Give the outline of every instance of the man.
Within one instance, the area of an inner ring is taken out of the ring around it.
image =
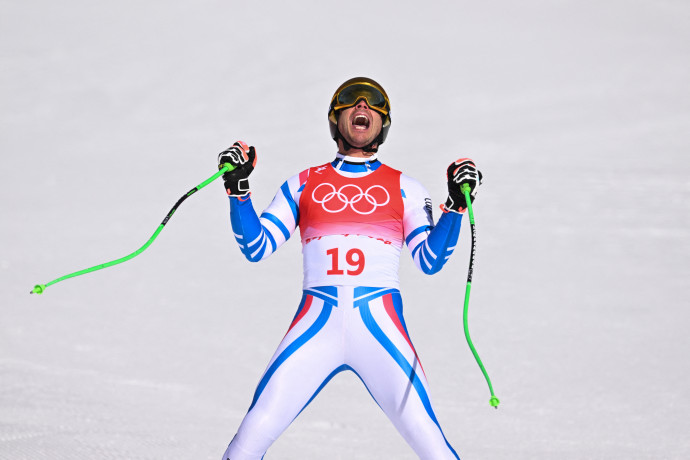
[[[415,264],[429,275],[441,269],[456,245],[466,201],[459,189],[464,182],[470,185],[472,198],[481,178],[471,159],[454,161],[447,170],[449,195],[438,223],[434,226],[428,193],[417,181],[379,162],[376,151],[385,140],[391,123],[389,99],[382,87],[371,79],[359,77],[348,80],[335,91],[328,113],[331,134],[339,149],[333,162],[307,169],[287,180],[260,218],[253,209],[247,180],[256,163],[255,149],[240,141],[219,155],[219,166],[228,163],[237,168],[223,176],[230,201],[231,226],[242,253],[251,261],[264,260],[286,241],[299,225],[303,249],[303,295],[297,313],[258,385],[251,406],[224,455],[223,460],[259,460],[277,438],[336,373],[349,369],[355,373],[413,450],[423,459],[459,459],[445,438],[430,402],[426,377],[406,329],[398,285],[398,265],[403,242],[410,248]]]

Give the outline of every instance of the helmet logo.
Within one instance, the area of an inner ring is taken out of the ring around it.
[[[374,185],[368,188],[364,191],[358,186],[354,184],[346,184],[336,190],[335,186],[329,183],[321,183],[312,191],[312,200],[316,203],[321,204],[323,210],[329,213],[338,213],[345,210],[348,206],[356,213],[362,215],[372,214],[376,209],[389,203],[390,197],[387,190],[381,185]]]

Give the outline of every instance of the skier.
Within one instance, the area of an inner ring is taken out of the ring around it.
[[[444,436],[430,400],[426,377],[408,334],[402,312],[398,275],[399,259],[403,243],[407,244],[417,267],[428,275],[439,271],[451,255],[458,240],[462,217],[467,205],[460,185],[468,183],[473,200],[482,176],[469,158],[456,161],[447,168],[448,194],[440,220],[434,225],[429,195],[419,182],[379,162],[376,151],[385,140],[391,124],[389,98],[381,86],[372,79],[357,77],[344,82],[333,95],[328,113],[331,135],[339,147],[334,161],[305,170],[285,181],[266,210],[259,217],[252,206],[248,181],[257,159],[255,148],[239,141],[218,156],[219,166],[228,163],[237,168],[222,177],[230,202],[231,225],[239,247],[248,260],[256,262],[274,253],[299,226],[303,250],[303,296],[291,325],[260,380],[247,413],[224,455],[223,460],[260,460],[269,447],[334,375],[347,369],[354,372],[417,455],[423,459],[456,459],[460,458]]]

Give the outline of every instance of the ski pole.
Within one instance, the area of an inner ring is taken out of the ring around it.
[[[51,281],[45,284],[36,284],[29,294],[42,294],[47,287],[67,279],[116,265],[132,259],[140,254],[149,247],[158,236],[177,209],[186,199],[212,182],[226,172],[232,171],[236,168],[229,163],[225,163],[220,167],[218,172],[192,189],[180,198],[171,209],[157,228],[153,234],[144,245],[135,251],[123,257],[101,264],[65,275]]]
[[[465,197],[471,226],[471,249],[468,273],[464,302],[463,317],[463,324],[465,337],[473,355],[482,372],[487,383],[491,394],[490,405],[497,409],[500,402],[495,395],[490,378],[482,362],[470,337],[468,322],[468,311],[471,286],[474,264],[474,257],[476,249],[476,231],[473,211],[470,194],[471,189],[468,184],[462,184],[461,189]]]

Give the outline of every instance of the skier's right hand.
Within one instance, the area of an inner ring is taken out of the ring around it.
[[[249,188],[248,179],[256,164],[257,158],[256,152],[254,146],[248,146],[245,142],[237,141],[230,147],[222,152],[218,156],[218,166],[220,170],[225,164],[229,164],[235,167],[233,171],[226,172],[223,176],[225,188],[229,196],[245,196],[250,192]]]

